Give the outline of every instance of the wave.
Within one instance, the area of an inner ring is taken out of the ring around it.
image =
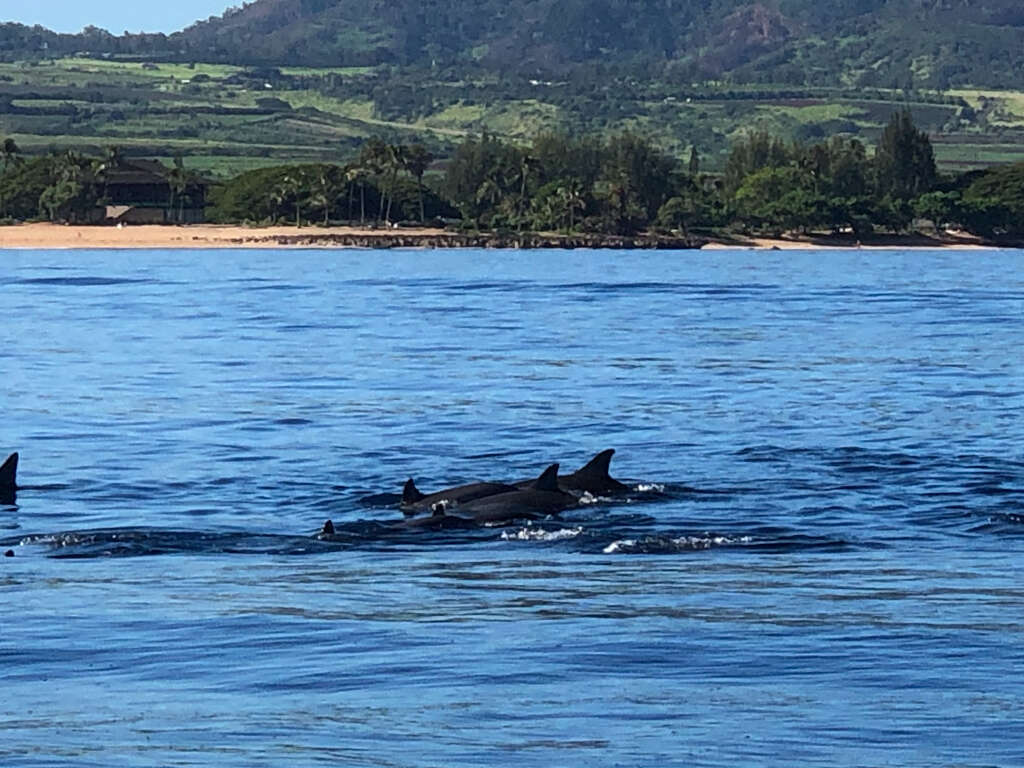
[[[849,541],[827,537],[793,534],[764,538],[755,535],[739,534],[703,533],[678,535],[651,534],[617,539],[608,544],[601,550],[603,554],[623,554],[668,555],[724,548],[738,548],[768,554],[784,554],[801,551],[823,551],[836,552],[848,550],[855,546]]]
[[[79,277],[41,278],[28,278],[12,281],[17,284],[30,285],[47,285],[81,287],[122,285],[155,282],[148,279],[116,278],[89,276]]]
[[[754,540],[749,536],[708,535],[699,536],[688,536],[670,537],[654,535],[616,540],[604,547],[603,554],[669,554],[689,551],[706,550],[714,547],[741,546],[749,545]]]
[[[105,529],[28,535],[0,542],[0,547],[14,551],[16,557],[19,550],[38,550],[49,557],[69,559],[109,557],[132,557],[174,554],[302,554],[314,552],[317,544],[314,538],[282,535],[152,529],[127,529]]]
[[[582,526],[571,528],[565,528],[553,530],[526,527],[513,532],[505,531],[500,535],[503,541],[536,541],[553,542],[573,539],[581,535],[584,530]]]

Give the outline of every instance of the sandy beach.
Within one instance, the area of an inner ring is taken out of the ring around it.
[[[242,247],[275,247],[287,245],[308,247],[317,243],[278,242],[299,239],[326,240],[332,237],[347,237],[384,238],[394,231],[339,227],[307,227],[281,226],[256,228],[239,226],[203,224],[193,225],[131,225],[122,227],[65,225],[45,223],[28,223],[0,228],[0,248],[43,249],[82,248],[191,248]],[[425,228],[400,230],[403,235],[426,237],[444,235],[443,230]]]
[[[442,230],[429,228],[393,230],[367,229],[348,227],[309,227],[297,228],[292,226],[252,227],[207,224],[176,226],[167,225],[81,226],[44,223],[28,223],[0,227],[0,249],[216,248],[220,247],[251,248],[284,247],[374,247],[377,241],[384,247],[396,245],[395,240],[400,238],[402,246],[444,247],[447,243],[438,241],[455,236]],[[883,248],[896,249],[919,248],[945,248],[974,249],[994,247],[978,238],[962,233],[950,232],[940,238],[916,235],[898,236],[877,236],[865,244],[849,238],[836,238],[827,236],[790,238],[739,237],[712,241],[703,246],[707,249],[761,248],[766,249]],[[556,240],[561,236],[551,235]]]

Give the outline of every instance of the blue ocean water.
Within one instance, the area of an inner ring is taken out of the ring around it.
[[[1024,591],[1018,570],[1024,550],[1024,274],[1017,251],[632,252],[267,250],[165,251],[0,251],[0,452],[21,451],[18,494],[0,506],[0,578],[0,763],[6,766],[793,766],[1022,766]],[[609,446],[617,450],[611,473],[634,489],[623,499],[597,499],[555,520],[468,531],[403,531],[395,504],[406,477],[427,491],[477,479],[515,480],[535,475],[554,460],[570,471]],[[329,542],[315,536],[329,517],[339,530]]]

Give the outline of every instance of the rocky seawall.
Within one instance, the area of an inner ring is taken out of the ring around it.
[[[229,239],[231,244],[256,245],[260,244],[295,247],[346,247],[376,249],[399,248],[477,248],[500,249],[643,249],[677,250],[701,248],[707,241],[701,239],[643,235],[637,237],[584,234],[572,235],[558,235],[478,233],[473,234],[455,233],[406,233],[394,232],[363,234],[313,233],[261,235],[257,234]]]

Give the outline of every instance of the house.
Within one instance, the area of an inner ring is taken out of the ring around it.
[[[107,223],[168,224],[202,223],[205,219],[206,191],[210,183],[195,174],[178,167],[169,168],[154,160],[118,158],[99,175],[103,188],[103,201],[106,207],[106,219]]]

